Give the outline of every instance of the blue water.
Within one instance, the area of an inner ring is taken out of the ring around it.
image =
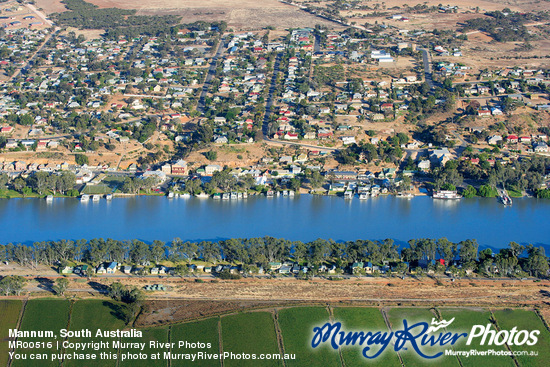
[[[502,248],[512,241],[524,244],[530,243],[550,248],[550,200],[540,200],[531,198],[515,199],[512,207],[505,207],[493,199],[463,199],[459,201],[434,200],[429,197],[416,197],[410,200],[390,196],[349,201],[334,197],[301,195],[294,198],[282,197],[271,198],[253,197],[237,201],[224,201],[211,199],[150,197],[115,198],[110,202],[106,201],[82,203],[76,199],[55,199],[51,203],[38,199],[0,199],[0,243],[31,243],[35,241],[70,239],[112,238],[122,240],[135,238],[149,242],[157,239],[169,241],[176,237],[186,240],[216,240],[237,237],[258,237],[267,235],[294,240],[310,241],[320,237],[340,241],[362,239],[381,240],[389,237],[402,244],[412,238],[435,238],[446,237],[453,242],[475,237],[482,246]]]

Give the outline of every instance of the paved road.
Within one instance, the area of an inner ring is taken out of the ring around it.
[[[273,74],[269,88],[268,95],[265,108],[264,118],[262,126],[262,130],[263,140],[269,141],[269,130],[270,118],[275,97],[274,94],[276,88],[276,84],[277,78],[280,72],[280,66],[282,55],[282,53],[278,53],[275,60],[274,65]]]
[[[28,58],[25,64],[21,69],[17,69],[14,73],[8,80],[8,82],[10,82],[20,74],[24,74],[25,73],[32,67],[33,63],[33,61],[36,56],[44,47],[49,41],[51,38],[59,33],[61,29],[57,28],[54,32],[49,34],[45,37],[44,41],[36,51],[30,58]]]
[[[203,89],[200,95],[197,107],[197,111],[204,113],[205,103],[205,99],[216,71],[217,63],[218,59],[222,56],[225,51],[226,47],[225,39],[222,37],[220,40],[216,54],[213,57],[209,68],[207,74],[203,87]]]
[[[433,82],[431,66],[429,51],[427,49],[423,48],[418,48],[422,53],[423,61],[425,76],[425,80],[429,85],[432,89],[435,87]]]

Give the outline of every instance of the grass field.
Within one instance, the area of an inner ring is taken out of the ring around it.
[[[252,312],[226,316],[222,318],[222,331],[223,351],[226,352],[255,354],[279,353],[274,323],[271,313],[265,312]],[[274,366],[282,366],[281,360],[263,360],[260,362],[257,360],[233,360],[229,359],[224,361],[224,366],[257,366],[260,364],[265,367]]]
[[[139,342],[146,343],[145,349],[143,351],[135,350],[128,350],[132,353],[142,352],[149,355],[160,352],[162,357],[163,351],[168,351],[171,349],[150,348],[149,341],[156,341],[162,343],[168,343],[168,327],[160,327],[158,328],[142,329],[143,337],[139,338]],[[148,367],[153,365],[159,367],[168,365],[168,360],[155,360],[131,359],[133,360],[127,359],[119,362],[119,366],[123,366]],[[121,341],[126,342],[136,342],[135,338],[122,338]]]
[[[344,331],[370,331],[374,332],[379,331],[387,332],[388,330],[380,310],[376,308],[349,307],[335,307],[334,314],[335,321],[340,321]],[[399,359],[393,350],[393,346],[389,345],[385,351],[379,356],[374,359],[368,359],[362,356],[363,349],[366,345],[363,346],[347,347],[342,348],[342,355],[346,366],[396,366],[400,365]],[[373,345],[367,354],[371,356],[377,352],[380,348]]]
[[[9,329],[16,328],[22,304],[20,300],[0,300],[0,365],[4,366],[7,365],[9,356],[8,354],[9,350],[8,337],[9,333]]]
[[[98,300],[83,300],[75,303],[72,311],[70,325],[70,330],[90,329],[94,336],[97,329],[106,330],[111,330],[122,329],[126,326],[123,320],[123,316],[125,305],[118,302]],[[86,366],[91,367],[96,366],[101,367],[112,366],[116,366],[116,360],[96,360],[87,360]],[[82,361],[69,360],[65,362],[63,366],[82,366]],[[100,353],[90,348],[80,353]],[[116,352],[116,349],[102,350],[108,352]],[[75,338],[71,340],[75,342],[85,340]],[[103,338],[100,340],[107,340]]]
[[[189,353],[202,352],[217,355],[220,351],[220,330],[218,325],[221,319],[221,334],[224,352],[261,354],[279,352],[275,323],[269,311],[247,312],[174,325],[142,329],[143,338],[129,340],[146,343],[145,354],[162,353],[169,349],[149,348],[149,341],[177,343],[171,353]],[[285,354],[296,353],[296,360],[286,360],[286,366],[328,367],[341,366],[340,356],[346,366],[400,366],[398,355],[393,350],[393,344],[380,356],[373,360],[368,360],[361,355],[362,347],[341,347],[340,353],[326,344],[315,349],[310,348],[314,327],[323,325],[331,319],[325,307],[291,307],[279,310],[277,319],[282,335]],[[81,300],[74,302],[69,320],[70,301],[58,299],[34,299],[28,301],[22,319],[21,330],[59,330],[69,325],[70,330],[90,329],[95,336],[96,329],[109,330],[125,328],[124,314],[125,305],[117,302],[98,300]],[[535,312],[521,309],[493,311],[500,330],[510,330],[515,327],[519,330],[540,330],[536,346],[510,346],[513,351],[537,351],[539,356],[516,356],[520,367],[546,367],[550,358],[550,334]],[[344,331],[387,331],[381,309],[369,307],[335,307],[333,311],[335,321],[341,321]],[[447,331],[469,333],[473,325],[486,325],[491,323],[491,313],[486,308],[438,308],[436,313],[446,320],[455,319]],[[8,363],[8,329],[16,327],[22,303],[18,301],[0,301],[0,367]],[[462,367],[486,366],[511,367],[515,365],[512,358],[505,356],[486,356],[458,357],[444,356],[432,361],[434,365],[459,367],[459,358]],[[402,320],[406,319],[410,324],[420,321],[429,321],[436,316],[431,310],[420,308],[395,308],[387,310],[388,319],[394,331],[402,328]],[[189,360],[155,361],[149,359],[125,361],[107,360],[87,360],[85,366],[190,366]],[[410,348],[398,352],[406,367],[424,366],[430,362],[420,357]],[[224,366],[283,366],[280,360],[247,361],[224,359]],[[470,346],[465,345],[467,339],[461,338],[459,343],[454,345],[453,350],[505,350],[504,346],[481,346],[478,339]],[[11,363],[13,367],[40,366],[56,366],[60,364],[28,360]],[[193,361],[192,365],[201,367],[220,366],[220,360],[204,359]],[[210,343],[210,348],[178,347],[179,341],[193,343]],[[433,355],[446,347],[421,347],[424,354]],[[82,361],[66,360],[62,366],[83,366]],[[72,343],[99,339],[93,338],[71,338]],[[81,352],[98,354],[102,352],[89,349]],[[40,350],[25,350],[26,354],[43,352]],[[129,349],[136,354],[141,351],[134,349]],[[105,351],[116,353],[115,349]],[[118,355],[129,350],[121,350]]]
[[[218,319],[217,317],[200,321],[174,325],[171,329],[170,341],[176,344],[176,348],[179,341],[194,343],[198,342],[205,343],[210,343],[211,348],[202,350],[206,353],[217,354],[220,350],[219,346]],[[211,360],[204,359],[202,360],[197,360],[193,362],[193,367],[203,367],[220,366],[220,362]],[[182,360],[171,360],[171,367],[180,367],[189,366],[189,362]],[[189,349],[180,349],[175,352],[186,353]]]
[[[491,315],[489,311],[484,309],[476,309],[476,310],[453,308],[449,309],[443,308],[439,310],[442,318],[446,320],[455,319],[449,329],[456,332],[464,332],[469,333],[473,325],[484,325],[491,324]],[[514,363],[512,357],[494,356],[472,356],[468,357],[459,357],[464,367],[476,367],[484,364],[493,365],[497,365],[500,367],[513,367]],[[470,346],[466,345],[466,339],[462,338],[453,346],[456,351],[475,349],[482,351],[492,349],[501,351],[506,347],[493,345],[494,346],[481,345],[474,340]]]
[[[20,329],[28,331],[50,330],[56,332],[61,329],[67,328],[69,320],[70,301],[58,299],[33,299],[28,301],[25,310],[22,320]],[[56,361],[46,360],[14,360],[11,365],[15,367],[38,366],[58,366],[60,363]],[[21,339],[27,341],[43,341],[47,342],[52,340],[46,338],[31,338],[29,339]],[[50,353],[49,349],[33,349],[31,353]],[[29,352],[29,350],[22,350],[21,353]],[[49,310],[46,314],[42,310]]]
[[[534,351],[538,352],[538,356],[518,356],[516,357],[522,367],[544,367],[549,365],[550,357],[550,334],[535,312],[526,310],[498,310],[494,312],[498,327],[502,330],[510,330],[516,326],[518,330],[540,330],[538,337],[538,343],[532,347],[526,344],[519,346],[510,346],[511,350],[516,351]]]
[[[403,329],[403,320],[407,320],[409,326],[417,322],[424,321],[430,323],[435,316],[430,310],[419,308],[393,308],[388,311],[388,316],[391,326],[394,331]],[[410,348],[406,350],[403,347],[399,352],[406,367],[418,367],[426,365],[426,360]],[[437,366],[459,367],[459,363],[457,358],[453,356],[442,356],[437,359]],[[441,351],[441,347],[433,346],[435,347],[423,346],[419,345],[421,352],[427,355],[434,355]],[[412,330],[413,334],[416,330]]]
[[[304,366],[313,367],[317,366],[322,367],[332,366],[336,367],[341,365],[338,352],[327,345],[319,346],[315,349],[311,348],[311,343],[314,327],[323,325],[329,321],[329,315],[326,309],[321,307],[298,307],[280,310],[278,319],[283,338],[284,350],[286,354],[292,353],[296,353],[296,360],[290,360],[285,364],[288,366]]]

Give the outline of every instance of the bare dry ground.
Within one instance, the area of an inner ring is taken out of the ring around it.
[[[166,292],[156,292],[149,295],[153,300],[148,302],[147,312],[143,313],[139,321],[141,325],[159,324],[192,319],[251,308],[262,308],[302,303],[311,304],[342,304],[384,306],[388,305],[427,306],[435,306],[518,307],[539,307],[544,315],[548,315],[550,281],[491,280],[465,279],[452,282],[447,279],[437,280],[429,278],[419,280],[411,278],[403,280],[399,278],[363,278],[337,281],[319,280],[302,281],[294,279],[243,279],[236,281],[207,281],[198,283],[191,280],[163,279],[163,284],[169,285],[173,290]],[[141,285],[151,281],[122,278],[121,282],[136,285]],[[101,283],[110,284],[113,280],[101,279]]]
[[[43,9],[41,10],[47,14],[49,14],[63,12],[67,10],[61,0],[35,0],[35,4],[38,9]]]
[[[328,26],[334,26],[335,24],[304,12],[295,7],[284,4],[276,0],[264,0],[260,1],[250,0],[234,0],[230,1],[216,0],[203,1],[199,0],[152,0],[148,1],[140,0],[88,0],[92,3],[102,8],[108,8],[113,7],[125,9],[138,9],[138,15],[175,15],[182,16],[183,23],[188,23],[201,20],[206,21],[226,21],[230,27],[241,29],[256,29],[268,26],[273,26],[280,29],[294,27],[314,26],[318,24],[324,24]],[[60,0],[51,0],[56,2]]]

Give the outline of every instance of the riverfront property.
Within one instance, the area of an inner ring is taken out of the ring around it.
[[[0,243],[30,243],[36,241],[91,238],[138,239],[149,242],[156,239],[169,241],[176,237],[186,240],[211,240],[243,237],[262,237],[266,235],[293,240],[309,241],[318,238],[331,238],[337,241],[392,238],[399,243],[414,238],[435,238],[446,237],[453,242],[475,237],[482,246],[503,248],[511,241],[548,247],[550,243],[547,219],[550,214],[550,202],[541,199],[525,198],[515,199],[513,207],[506,207],[493,198],[463,199],[459,201],[437,200],[422,196],[407,200],[391,196],[359,200],[347,200],[337,197],[299,195],[292,197],[251,197],[242,200],[184,199],[169,199],[165,197],[143,196],[84,203],[72,198],[56,198],[49,202],[33,199],[20,199],[0,200],[0,219],[4,225],[0,236]]]

